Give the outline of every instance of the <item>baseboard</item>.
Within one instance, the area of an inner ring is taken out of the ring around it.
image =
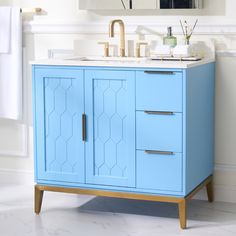
[[[34,175],[33,171],[23,170],[22,171],[7,169],[0,169],[0,184],[9,185],[33,185],[34,183]],[[214,185],[214,189],[215,201],[227,202],[236,203],[236,185],[224,185],[215,183]],[[194,198],[194,199],[207,200],[206,188],[205,190],[205,188],[199,192]],[[216,172],[216,177],[217,175],[217,170]]]
[[[33,185],[34,183],[34,175],[33,171],[23,170],[4,169],[3,169],[0,169],[0,184],[9,185]]]
[[[223,202],[236,203],[236,190],[235,186],[228,186],[216,185],[215,183],[214,188],[214,201]],[[206,189],[204,188],[198,193],[194,196],[194,199],[203,200],[207,200],[207,196]]]

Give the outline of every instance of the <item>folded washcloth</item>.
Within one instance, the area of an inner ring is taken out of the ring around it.
[[[191,57],[191,46],[189,45],[177,45],[173,50],[173,57]]]
[[[171,47],[168,45],[156,45],[158,46],[154,46],[156,47],[152,49],[151,54],[151,55],[156,56],[171,56]]]

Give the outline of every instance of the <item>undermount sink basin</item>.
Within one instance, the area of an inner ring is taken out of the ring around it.
[[[149,60],[149,58],[145,57],[140,58],[130,57],[93,57],[87,56],[89,57],[75,57],[64,59],[67,60],[84,61],[96,61],[113,62],[140,62]]]

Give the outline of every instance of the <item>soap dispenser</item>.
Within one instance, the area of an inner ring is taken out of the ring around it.
[[[177,39],[174,35],[173,37],[172,31],[172,27],[168,27],[167,30],[168,31],[167,36],[166,35],[163,39],[163,43],[164,45],[168,45],[173,48],[177,45]]]

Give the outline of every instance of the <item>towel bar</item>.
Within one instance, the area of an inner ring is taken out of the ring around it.
[[[42,8],[21,8],[21,13],[40,13],[42,10]]]

